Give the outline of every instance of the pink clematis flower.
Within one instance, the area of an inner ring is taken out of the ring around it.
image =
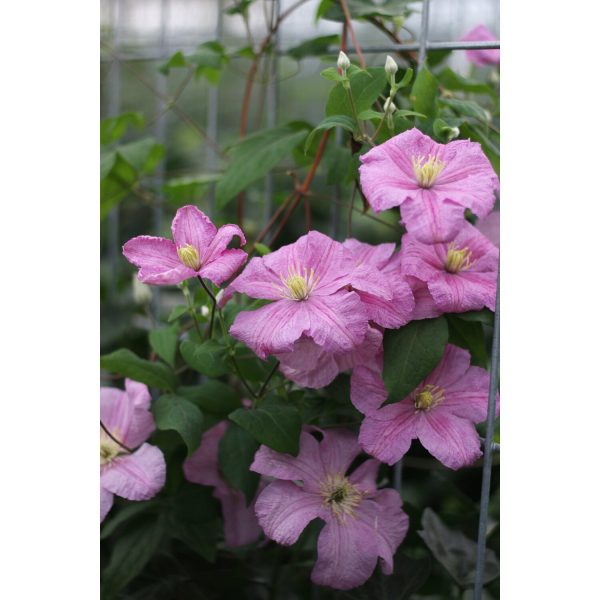
[[[500,49],[475,49],[466,51],[467,60],[478,66],[497,65],[500,63]],[[461,38],[461,41],[497,41],[498,37],[494,34],[484,25],[480,24],[471,30]]]
[[[423,243],[447,242],[456,235],[465,222],[464,211],[467,207],[479,217],[484,217],[492,210],[495,200],[494,192],[498,189],[498,179],[490,163],[478,143],[465,140],[457,140],[444,145],[438,143],[414,128],[396,136],[372,149],[361,157],[360,176],[361,187],[370,205],[377,212],[400,205],[402,219],[408,231]]]
[[[218,229],[204,213],[194,206],[188,205],[179,209],[174,217],[171,228],[174,242],[164,238],[142,235],[130,240],[123,246],[123,253],[129,262],[140,268],[138,279],[144,283],[158,285],[172,285],[197,276],[207,279],[218,285],[233,276],[245,261],[248,255],[241,249],[226,249],[233,236],[239,236],[242,245],[246,243],[243,232],[237,225],[227,224]]]
[[[425,283],[435,306],[441,312],[453,313],[488,308],[495,311],[495,305],[499,251],[490,241],[473,226],[466,223],[461,231],[450,243],[434,244],[423,244],[409,234],[405,234],[400,252],[403,274]],[[428,305],[428,300],[422,299],[420,309]]]
[[[359,295],[347,289],[355,280],[361,285],[361,274],[354,276],[354,261],[352,255],[339,243],[316,231],[311,231],[293,243],[261,258],[253,258],[239,276],[230,284],[225,293],[228,298],[235,291],[244,293],[251,297],[274,301],[256,310],[239,313],[230,329],[230,334],[247,345],[263,360],[269,355],[289,352],[293,349],[295,342],[303,337],[310,338],[317,345],[330,352],[344,352],[354,349],[364,338],[367,329],[368,319]],[[375,278],[368,284],[378,293],[384,296],[391,293],[388,289],[376,289],[380,281]]]
[[[492,242],[496,247],[500,248],[500,212],[495,210],[491,212],[488,216],[480,220],[476,224],[476,228]]]
[[[101,387],[101,400],[100,417],[102,423],[110,433],[112,438],[101,428],[100,433],[100,484],[101,522],[112,507],[114,494],[130,500],[148,500],[158,493],[165,483],[166,469],[165,461],[162,453],[157,447],[144,443],[155,429],[154,419],[149,410],[151,399],[147,386],[126,378],[125,383],[125,391],[114,388]],[[130,453],[126,448],[133,449],[140,447]]]
[[[390,489],[377,490],[376,483],[379,462],[372,459],[365,461],[350,475],[345,474],[350,465],[360,452],[355,436],[347,431],[321,431],[323,438],[320,443],[307,430],[301,434],[300,451],[297,457],[276,452],[264,446],[260,447],[251,466],[251,470],[277,479],[263,490],[256,502],[256,513],[260,524],[268,537],[283,545],[292,545],[311,520],[319,518],[326,522],[320,533],[317,545],[318,557],[310,576],[314,583],[344,590],[361,585],[371,576],[380,557],[383,574],[392,574],[394,553],[406,535],[409,519],[402,509],[402,501],[397,491]]]
[[[183,469],[186,479],[193,483],[214,487],[213,496],[221,502],[223,515],[225,542],[230,547],[236,547],[250,544],[259,538],[261,531],[254,512],[254,501],[247,507],[244,495],[239,491],[231,488],[222,477],[218,468],[218,445],[229,425],[227,421],[222,421],[208,430],[203,434],[201,443],[197,450],[183,462]]]
[[[440,363],[410,395],[400,402],[388,405],[366,416],[360,428],[359,442],[365,451],[383,462],[392,465],[401,459],[408,450],[413,439],[417,438],[429,452],[447,467],[457,469],[472,463],[481,456],[480,439],[474,424],[484,421],[487,415],[489,373],[480,367],[470,366],[470,356],[468,351],[452,345],[448,345]]]

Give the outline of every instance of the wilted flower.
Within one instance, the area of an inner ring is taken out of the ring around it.
[[[467,59],[478,66],[493,65],[498,65],[500,62],[500,49],[472,49],[466,51]],[[461,41],[495,41],[498,39],[488,28],[481,24],[469,31],[466,35],[461,38]]]
[[[110,432],[110,436],[101,427],[100,434],[100,480],[101,522],[112,507],[114,494],[130,500],[147,500],[157,494],[165,483],[166,467],[163,454],[157,447],[144,443],[155,429],[154,419],[149,410],[151,399],[147,386],[126,378],[125,383],[125,391],[115,388],[101,387],[101,398],[100,417],[102,425]]]
[[[244,494],[230,487],[222,477],[218,467],[218,449],[219,443],[229,425],[227,421],[223,421],[203,432],[201,444],[193,454],[183,462],[183,470],[187,480],[194,483],[214,487],[213,496],[221,501],[223,515],[225,542],[230,547],[242,546],[256,541],[260,535],[261,530],[257,521],[254,510],[254,502],[247,506]]]
[[[418,438],[421,443],[432,455],[449,468],[456,469],[471,464],[482,455],[480,439],[474,424],[486,420],[489,385],[489,374],[484,369],[470,365],[470,354],[465,350],[449,344],[439,364],[409,396],[400,402],[388,405],[367,415],[361,426],[359,440],[364,450],[382,461],[391,465],[400,460],[408,450],[413,439]]]
[[[306,430],[301,435],[298,457],[276,452],[262,445],[255,456],[251,470],[277,479],[263,490],[256,502],[256,513],[260,524],[268,537],[283,545],[292,545],[311,520],[319,518],[326,522],[317,541],[318,557],[310,576],[314,583],[340,589],[350,589],[364,583],[372,574],[380,557],[383,574],[392,574],[394,553],[406,534],[408,527],[408,518],[402,510],[402,501],[397,491],[390,489],[377,490],[376,481],[379,462],[369,458],[349,475],[345,474],[350,465],[360,452],[355,436],[347,431],[323,431],[312,429],[322,434],[321,443]]]
[[[462,140],[439,144],[418,130],[414,128],[392,138],[361,156],[360,177],[361,187],[370,205],[377,212],[400,205],[402,219],[408,231],[423,243],[447,242],[456,235],[465,222],[464,211],[467,207],[479,217],[484,217],[492,210],[495,200],[494,192],[498,187],[498,179],[490,163],[478,143]]]
[[[138,276],[139,280],[145,283],[157,285],[177,284],[187,279],[199,276],[208,279],[218,285],[233,276],[248,257],[242,249],[226,249],[233,236],[238,236],[243,246],[246,242],[243,232],[237,225],[231,224],[225,225],[218,229],[204,213],[194,206],[188,205],[178,210],[172,223],[172,231],[173,241],[163,238],[143,235],[129,240],[123,247],[123,253],[128,260],[140,269]]]

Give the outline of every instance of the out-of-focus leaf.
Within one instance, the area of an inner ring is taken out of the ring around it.
[[[172,68],[181,68],[189,66],[184,55],[181,51],[178,51],[170,57],[166,62],[159,67],[159,72],[167,76]]]
[[[343,76],[339,73],[336,67],[329,67],[321,71],[320,75],[327,80],[338,81],[338,82],[343,80]]]
[[[401,16],[406,13],[409,4],[409,0],[385,0],[377,3],[370,0],[347,0],[348,9],[353,19],[372,17],[392,18]],[[340,5],[330,0],[322,0],[317,10],[317,19],[322,18],[329,20],[340,22],[345,22],[345,15]]]
[[[169,202],[175,206],[181,206],[192,203],[197,203],[204,195],[210,186],[221,178],[221,174],[213,173],[200,174],[202,175],[173,178],[166,182],[163,187],[163,192]]]
[[[332,129],[336,127],[340,127],[354,133],[357,124],[353,117],[345,115],[333,115],[327,117],[315,128],[314,128],[306,139],[304,147],[304,152],[306,154],[316,134],[320,131]]]
[[[143,128],[145,122],[143,114],[139,112],[127,112],[115,117],[106,118],[101,121],[101,145],[108,145],[119,141],[127,131],[128,127],[132,126],[139,129]]]
[[[488,84],[472,79],[466,78],[455,72],[449,68],[444,68],[437,76],[440,82],[446,89],[453,91],[459,91],[490,95],[494,96],[495,92],[493,90]]]
[[[410,97],[415,111],[426,115],[430,118],[434,118],[437,113],[437,108],[436,101],[438,94],[438,83],[435,77],[425,65],[418,74],[413,84]]]
[[[327,53],[330,46],[335,46],[339,45],[339,35],[335,34],[331,35],[321,36],[307,40],[300,44],[286,51],[288,55],[298,61],[309,56],[318,56]]]
[[[460,586],[465,588],[474,584],[477,552],[477,543],[467,537],[461,532],[448,528],[431,508],[426,508],[423,513],[421,524],[423,528],[418,533],[437,560],[441,563]],[[487,583],[499,576],[499,564],[496,554],[490,548],[486,549],[483,582]]]
[[[201,408],[203,412],[207,412],[225,419],[229,413],[241,407],[241,400],[239,394],[230,386],[220,381],[210,380],[196,386],[185,386],[178,388],[178,394],[180,394]]]
[[[209,377],[217,377],[226,374],[229,370],[226,360],[226,349],[216,341],[210,340],[200,343],[189,340],[185,340],[180,347],[180,351],[187,364],[200,373]]]
[[[177,347],[178,335],[177,328],[171,327],[163,327],[150,331],[149,336],[149,341],[152,348],[156,353],[160,357],[172,367],[175,367],[175,359]]]
[[[165,390],[174,390],[176,386],[177,378],[174,372],[170,367],[163,363],[150,361],[142,359],[128,349],[120,349],[101,357],[101,368],[121,375],[150,386]]]
[[[189,56],[187,60],[196,67],[195,74],[196,80],[203,76],[213,85],[217,85],[220,80],[222,70],[227,63],[229,59],[222,44],[217,41],[211,41],[201,44],[195,52]]]
[[[176,305],[171,311],[167,320],[170,324],[189,312],[189,307],[185,305]]]
[[[271,249],[266,245],[261,243],[255,243],[254,246],[255,250],[259,256],[264,256],[270,253],[271,253]]]
[[[454,315],[447,315],[447,319],[449,330],[449,342],[468,350],[471,356],[471,363],[484,368],[488,368],[488,355],[486,347],[484,330],[481,322],[464,320],[459,318]]]
[[[180,435],[187,447],[189,457],[199,445],[202,433],[203,415],[199,408],[194,404],[185,398],[174,394],[166,394],[159,397],[152,405],[152,411],[154,415],[156,426],[159,430],[174,430]]]
[[[465,100],[453,98],[440,98],[440,103],[453,109],[458,115],[468,117],[474,118],[485,123],[490,122],[490,113],[483,108],[477,103],[471,100]]]
[[[159,501],[155,498],[148,501],[140,502],[133,502],[124,506],[120,507],[114,516],[111,511],[106,519],[101,526],[100,540],[105,539],[112,535],[122,526],[147,511],[156,510],[159,505]]]
[[[494,320],[494,313],[485,307],[483,310],[477,311],[471,311],[463,313],[458,313],[454,316],[462,320],[469,321],[474,321],[479,322],[486,325],[493,326]]]
[[[387,80],[384,68],[379,67],[362,70],[357,70],[349,76],[349,80],[357,114],[371,108],[374,103],[385,88]],[[353,114],[347,91],[340,82],[330,91],[326,107],[326,116],[341,115],[346,115],[353,118]]]

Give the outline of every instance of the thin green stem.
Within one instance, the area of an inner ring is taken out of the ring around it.
[[[257,399],[261,399],[264,394],[266,390],[268,384],[273,376],[277,370],[281,361],[277,360],[268,375],[257,394]]]
[[[184,282],[182,289],[182,292],[186,300],[188,306],[188,310],[192,317],[193,323],[197,333],[201,339],[202,335],[199,324],[197,316],[189,290],[187,286],[187,282]]]
[[[213,327],[216,308],[217,303],[216,298],[208,287],[205,283],[199,274],[197,277],[201,285],[206,292],[212,302],[212,306],[211,315],[208,332],[207,338],[210,339],[212,338]]]

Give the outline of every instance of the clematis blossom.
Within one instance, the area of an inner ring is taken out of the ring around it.
[[[500,211],[494,210],[486,217],[476,223],[476,228],[490,240],[496,247],[500,248]]]
[[[237,547],[252,543],[259,538],[261,531],[254,512],[254,501],[247,507],[245,497],[241,492],[230,487],[221,476],[218,466],[218,446],[229,425],[227,421],[221,421],[203,433],[201,444],[191,456],[184,461],[183,466],[184,475],[189,482],[214,487],[213,496],[221,502],[224,524],[225,543],[230,547]]]
[[[408,527],[408,518],[402,509],[402,501],[398,492],[392,489],[377,490],[376,484],[379,462],[369,458],[351,473],[347,474],[350,465],[360,452],[356,437],[348,431],[323,431],[312,429],[321,433],[323,439],[319,442],[307,429],[301,435],[298,457],[276,452],[265,446],[259,447],[250,470],[276,478],[261,493],[256,502],[256,513],[259,523],[267,536],[282,545],[292,545],[310,521],[318,517],[326,523],[319,535],[317,546],[318,557],[310,577],[314,583],[344,590],[361,585],[371,576],[380,558],[383,574],[392,574],[394,553],[406,535]]]
[[[401,206],[401,215],[408,232],[424,243],[446,242],[453,238],[465,223],[464,210],[468,208],[479,217],[484,217],[492,210],[495,200],[495,192],[498,188],[498,179],[489,161],[478,143],[465,140],[459,140],[440,145],[414,127],[371,149],[361,157],[360,180],[362,190],[372,208],[377,212],[397,206]]]
[[[441,312],[454,313],[488,308],[494,312],[495,306],[499,252],[498,248],[473,226],[466,223],[461,231],[450,243],[434,244],[423,244],[409,234],[405,234],[400,252],[402,269],[404,274],[426,284],[429,293],[437,310]],[[422,300],[421,311],[424,305]]]
[[[369,454],[392,466],[405,455],[414,439],[418,439],[429,452],[447,467],[457,469],[471,464],[482,455],[480,439],[474,424],[484,421],[487,415],[489,373],[481,368],[470,365],[470,356],[467,350],[448,344],[439,364],[411,394],[400,402],[384,406],[366,416],[361,426],[359,440],[362,447]]]
[[[500,49],[472,49],[466,51],[466,56],[469,61],[477,66],[496,65],[500,63]],[[498,37],[494,34],[484,25],[480,24],[471,30],[461,38],[461,41],[497,41]]]
[[[242,231],[237,225],[227,224],[218,229],[204,213],[194,206],[188,204],[177,211],[171,226],[173,241],[164,238],[144,235],[129,240],[123,247],[123,253],[127,260],[139,268],[138,279],[144,283],[158,285],[175,285],[187,279],[201,276],[219,285],[234,275],[246,260],[247,255],[242,249],[226,249],[234,236],[238,236],[243,246],[247,242]]]
[[[101,387],[100,421],[110,433],[110,436],[101,427],[100,434],[100,488],[101,522],[112,507],[114,494],[130,500],[148,500],[158,493],[165,483],[166,467],[163,454],[157,447],[144,443],[155,429],[154,419],[149,409],[151,400],[147,386],[126,378],[124,391],[116,388]]]
[[[363,274],[355,274],[353,256],[341,244],[316,231],[311,231],[295,242],[261,258],[256,257],[250,260],[243,272],[232,282],[225,292],[227,298],[235,291],[254,297],[273,301],[258,309],[239,313],[229,331],[233,337],[243,342],[263,360],[269,355],[290,352],[297,341],[304,337],[310,339],[318,346],[329,352],[348,352],[361,343],[367,331],[368,317],[358,294],[346,288],[355,282],[361,284]],[[379,289],[380,279],[374,278],[368,284],[374,292],[391,299],[391,291],[387,288]]]

